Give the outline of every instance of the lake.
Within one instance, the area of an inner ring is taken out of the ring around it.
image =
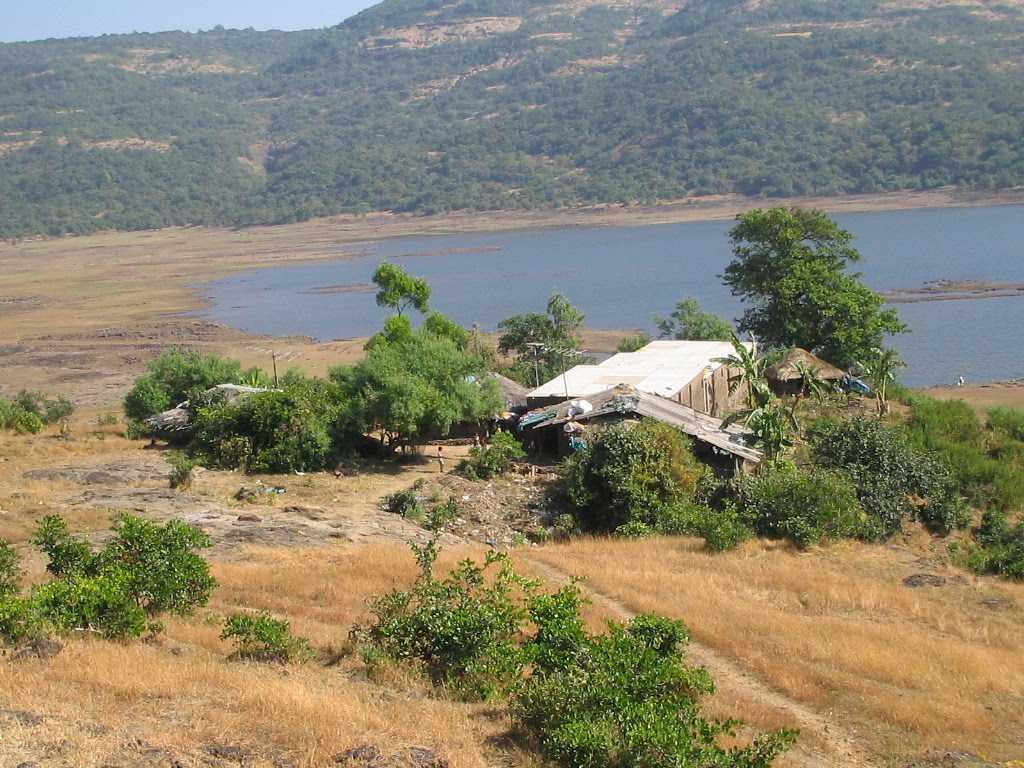
[[[695,296],[709,310],[732,319],[743,309],[718,278],[731,256],[727,235],[730,220],[632,227],[551,229],[483,234],[399,238],[338,247],[338,261],[272,268],[238,274],[203,287],[211,306],[202,315],[250,332],[271,335],[306,335],[322,340],[367,336],[379,329],[386,313],[375,305],[370,276],[385,258],[428,280],[433,290],[432,306],[463,324],[493,330],[501,319],[523,311],[541,311],[552,291],[561,291],[586,314],[586,325],[595,329],[654,328],[653,315],[670,313],[680,297]],[[843,214],[835,218],[855,235],[865,281],[876,290],[914,289],[934,280],[969,280],[1024,284],[1024,205]],[[911,331],[890,341],[909,364],[902,378],[912,387],[952,382],[960,375],[973,382],[1024,378],[1024,357],[1013,341],[1024,327],[1024,295],[994,298],[895,304]]]

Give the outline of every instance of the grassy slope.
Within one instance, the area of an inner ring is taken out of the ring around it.
[[[731,554],[709,555],[691,540],[589,541],[518,551],[519,566],[556,585],[569,573],[587,576],[591,624],[641,611],[656,611],[686,619],[696,638],[693,659],[713,669],[720,689],[708,706],[713,714],[741,716],[760,729],[792,724],[804,728],[799,748],[780,765],[879,765],[932,750],[959,749],[1006,761],[1023,750],[1024,677],[1018,662],[1024,645],[1019,629],[1024,613],[1024,586],[964,575],[946,564],[943,544],[920,534],[883,547],[844,543],[806,553],[756,541]],[[232,550],[217,555],[214,571],[221,584],[209,609],[191,620],[171,620],[160,644],[121,646],[79,638],[53,661],[0,665],[0,705],[47,716],[41,725],[4,725],[5,757],[37,760],[46,768],[67,763],[95,767],[113,759],[131,764],[119,746],[136,737],[176,755],[197,759],[211,743],[243,746],[258,754],[257,766],[285,757],[303,765],[323,765],[335,752],[365,742],[388,748],[420,743],[441,750],[458,766],[529,765],[529,759],[507,738],[507,721],[499,709],[427,699],[420,684],[402,675],[373,683],[363,679],[361,662],[355,657],[290,670],[230,663],[213,616],[248,605],[284,615],[326,655],[344,648],[349,627],[365,615],[365,598],[413,578],[413,559],[401,544],[331,545],[308,549],[281,547]],[[102,512],[64,506],[63,497],[81,491],[59,481],[24,480],[28,468],[150,460],[149,451],[79,421],[69,443],[46,435],[31,437],[0,436],[0,458],[6,469],[0,484],[0,533],[24,549],[33,520],[52,510],[68,513],[76,530],[104,530],[108,521]],[[340,482],[325,474],[290,482],[288,502],[343,509],[366,504],[413,477],[387,473]],[[240,480],[230,473],[205,473],[195,492],[215,503],[226,504]],[[944,587],[909,589],[901,580],[920,571],[947,577]],[[30,577],[41,578],[42,562],[32,558]],[[448,561],[479,550],[449,551]]]

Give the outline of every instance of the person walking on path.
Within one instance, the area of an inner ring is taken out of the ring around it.
[[[439,445],[437,449],[437,459],[439,467],[439,472],[443,474],[445,470],[445,458],[443,452],[443,447]]]

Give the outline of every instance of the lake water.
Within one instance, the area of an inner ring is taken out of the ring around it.
[[[653,315],[667,315],[682,296],[695,296],[707,309],[732,319],[743,310],[718,278],[731,256],[726,234],[733,222],[719,221],[633,227],[550,229],[531,231],[402,238],[338,247],[339,261],[257,270],[207,284],[205,293],[212,303],[205,316],[254,333],[273,335],[306,335],[322,340],[366,336],[379,329],[386,313],[375,305],[370,276],[385,258],[430,281],[433,291],[432,306],[465,325],[491,330],[508,315],[542,309],[552,291],[561,291],[586,314],[586,325],[593,328],[654,328]],[[1024,205],[846,214],[835,218],[854,234],[863,258],[858,266],[868,284],[876,290],[917,288],[933,280],[978,280],[1024,284]],[[902,378],[912,387],[953,382],[960,374],[975,382],[1024,377],[1024,355],[1016,345],[1024,329],[1024,296],[1003,298],[907,303],[894,305],[913,332],[891,340],[909,364]]]

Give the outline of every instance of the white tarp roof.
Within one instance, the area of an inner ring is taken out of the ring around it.
[[[712,371],[719,366],[712,359],[732,355],[734,351],[731,341],[693,341],[657,340],[634,352],[616,354],[598,365],[578,365],[566,372],[565,379],[560,375],[529,393],[531,398],[566,397],[566,387],[570,398],[582,398],[600,393],[619,385],[629,385],[640,391],[665,397],[671,397],[688,384],[704,370]]]

